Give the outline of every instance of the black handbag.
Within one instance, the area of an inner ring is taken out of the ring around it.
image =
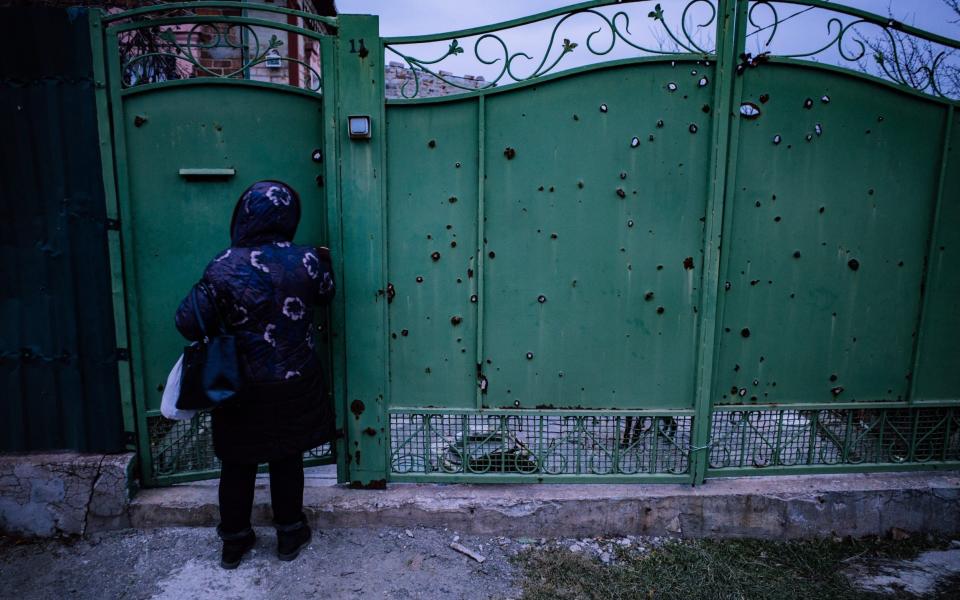
[[[243,384],[235,337],[228,334],[210,289],[201,281],[191,291],[191,298],[197,323],[203,336],[201,340],[184,347],[180,391],[176,405],[178,409],[189,410],[199,410],[217,407],[234,400],[241,391]],[[197,292],[197,288],[201,288],[213,304],[219,327],[217,334],[210,337],[200,313]]]

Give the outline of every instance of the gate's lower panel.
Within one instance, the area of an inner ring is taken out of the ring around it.
[[[390,412],[391,480],[448,481],[463,480],[486,481],[577,481],[589,477],[605,480],[689,480],[692,414],[616,411],[620,414],[579,412],[574,413],[519,411],[463,412],[400,409]]]
[[[153,472],[146,475],[145,480],[148,485],[164,485],[187,481],[217,477],[221,463],[214,453],[212,437],[211,421],[209,412],[200,412],[190,421],[173,421],[160,416],[147,416],[149,447]],[[328,444],[304,453],[305,465],[329,464],[336,461]]]
[[[960,407],[891,407],[811,409],[797,408],[773,410],[726,407],[713,413],[708,476],[824,472],[851,470],[864,472],[869,471],[950,468],[960,468]]]

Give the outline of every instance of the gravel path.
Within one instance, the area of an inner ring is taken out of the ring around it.
[[[219,566],[219,542],[212,528],[165,528],[156,530],[111,532],[80,540],[26,542],[0,538],[0,598],[35,599],[60,598],[95,599],[237,599],[321,597],[329,598],[500,599],[519,597],[519,591],[514,587],[515,573],[508,557],[528,544],[508,539],[463,535],[445,529],[349,529],[314,532],[313,542],[295,562],[279,562],[275,555],[274,530],[257,528],[258,543],[236,571],[224,571]],[[453,540],[486,557],[482,564],[450,548]]]

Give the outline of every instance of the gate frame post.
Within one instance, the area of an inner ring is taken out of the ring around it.
[[[708,469],[712,426],[712,392],[719,351],[717,344],[717,330],[722,321],[722,301],[719,296],[719,277],[722,270],[721,237],[725,224],[729,224],[728,208],[725,201],[732,191],[733,171],[737,154],[737,136],[739,125],[735,108],[739,105],[742,93],[742,79],[736,75],[737,58],[744,52],[748,2],[744,0],[718,0],[716,41],[717,47],[716,81],[708,185],[710,193],[707,201],[703,253],[704,272],[703,277],[698,338],[694,428],[690,460],[693,486],[702,484]]]
[[[343,306],[343,392],[340,410],[344,413],[345,435],[343,442],[345,470],[338,478],[348,480],[353,487],[382,488],[386,483],[390,448],[387,413],[389,386],[387,302],[386,297],[386,208],[384,172],[385,159],[384,52],[377,15],[339,15],[335,57],[337,76],[334,93],[339,114],[335,116],[340,165],[339,188],[342,276],[340,284],[342,297],[350,299]],[[354,115],[370,116],[372,136],[368,139],[350,139],[347,118]]]

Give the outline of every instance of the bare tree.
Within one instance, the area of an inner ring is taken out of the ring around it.
[[[957,51],[914,36],[899,30],[898,25],[891,15],[891,25],[886,28],[886,33],[875,37],[858,36],[858,39],[870,49],[876,69],[880,75],[913,88],[953,98],[960,98],[960,55]],[[942,0],[956,17],[948,22],[960,25],[960,0]],[[870,72],[869,64],[861,60],[861,68]]]

